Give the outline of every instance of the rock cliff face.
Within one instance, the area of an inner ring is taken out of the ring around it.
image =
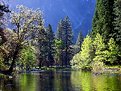
[[[16,5],[21,4],[22,4],[28,7],[32,8],[36,9],[34,8],[39,8],[43,11],[43,15],[45,20],[45,25],[51,24],[53,26],[53,30],[56,31],[57,27],[57,25],[60,19],[66,16],[69,16],[71,20],[73,28],[74,34],[74,39],[78,38],[77,37],[77,33],[78,35],[79,31],[82,31],[83,35],[86,35],[91,28],[92,24],[92,20],[94,13],[95,8],[96,0],[9,0],[10,7],[14,9]]]

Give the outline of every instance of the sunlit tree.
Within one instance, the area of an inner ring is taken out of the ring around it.
[[[55,48],[55,64],[57,65],[61,65],[62,63],[62,50],[63,44],[62,40],[56,39],[54,40]]]
[[[118,46],[114,40],[115,39],[111,38],[108,43],[108,47],[107,56],[107,60],[106,61],[110,62],[112,64],[120,64],[120,62],[119,60],[118,62],[119,58],[121,58],[121,52],[119,51],[119,47]]]
[[[28,71],[29,70],[36,65],[36,50],[34,46],[31,46],[29,45],[27,46],[21,50],[20,54],[19,55],[19,63],[18,61],[17,66]]]
[[[106,59],[105,55],[106,57],[105,49],[106,51],[106,46],[104,42],[104,39],[98,32],[93,42],[94,47],[95,51],[95,56],[93,60],[96,61],[105,61]]]
[[[84,40],[82,44],[81,51],[82,49],[81,54],[81,59],[84,66],[84,67],[88,66],[86,67],[90,66],[90,65],[93,60],[94,55],[93,46],[93,42],[90,36],[87,35],[87,36]]]
[[[23,47],[29,44],[29,41],[32,41],[31,34],[32,36],[32,33],[38,30],[40,31],[42,26],[43,26],[42,12],[41,11],[37,9],[38,10],[33,10],[28,8],[21,5],[19,6],[17,6],[17,12],[12,11],[11,14],[11,22],[14,27],[13,28],[15,29],[11,30],[11,33],[15,36],[12,36],[13,38],[12,42],[11,40],[9,40],[5,43],[10,46],[11,46],[15,47],[10,49],[13,50],[9,52],[7,59],[7,61],[12,60],[12,62],[11,62],[9,70],[5,71],[6,74],[11,74],[13,72],[13,68],[15,64],[18,57],[18,55],[20,52],[22,48],[25,48]],[[4,74],[4,71],[3,72]]]
[[[93,46],[93,42],[90,36],[87,35],[83,42],[82,43],[81,51],[75,55],[71,61],[72,68],[78,69],[82,68],[80,69],[88,69],[89,68],[90,69],[91,68],[91,64],[93,61],[94,55]]]

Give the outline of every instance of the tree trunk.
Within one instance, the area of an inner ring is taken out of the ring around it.
[[[0,73],[7,75],[11,75],[12,74],[15,63],[15,61],[16,61],[18,57],[17,57],[19,53],[20,49],[20,45],[17,45],[12,58],[13,59],[10,67],[8,70],[2,70],[4,71],[0,70]]]
[[[1,40],[0,44],[1,45],[7,41],[6,37],[5,36],[4,30],[0,27],[0,37],[2,38],[2,42]]]

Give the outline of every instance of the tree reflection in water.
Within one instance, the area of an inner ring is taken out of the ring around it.
[[[96,76],[89,72],[71,71],[47,71],[40,73],[22,74],[21,74],[15,78],[11,79],[0,79],[0,90],[5,91],[120,91],[121,87],[121,76],[118,74],[114,74],[96,75]]]

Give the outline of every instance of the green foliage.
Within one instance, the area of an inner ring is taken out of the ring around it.
[[[111,39],[110,37],[109,43],[108,41],[107,46],[104,42],[104,39],[101,37],[103,36],[101,36],[98,34],[97,33],[95,40],[93,44],[94,44],[95,50],[95,56],[93,60],[96,61],[105,62],[103,63],[108,62],[111,64],[115,63],[118,64],[118,60],[120,59],[118,59],[120,56],[119,47],[118,46],[112,37]]]
[[[90,36],[87,35],[82,44],[81,51],[75,55],[71,61],[72,68],[81,69],[79,68],[85,69],[86,68],[90,68],[91,66],[91,62],[92,64],[94,54],[93,47],[93,42]]]
[[[84,40],[82,44],[81,51],[82,49],[81,54],[81,59],[83,62],[83,64],[86,68],[86,66],[90,66],[90,65],[93,60],[94,53],[93,48],[93,42],[90,36],[87,35],[87,36]]]
[[[104,63],[100,61],[94,61],[92,64],[92,71],[95,72],[103,73]]]
[[[47,36],[47,41],[48,45],[47,43],[48,49],[47,48],[48,52],[47,50],[48,56],[47,57],[50,65],[52,66],[54,63],[54,55],[55,51],[54,38],[54,33],[52,29],[52,27],[49,23],[47,30],[46,28]]]
[[[38,34],[38,38],[37,41],[38,39],[37,44],[37,51],[38,49],[37,53],[39,64],[38,62],[39,67],[44,66],[44,62],[45,64],[47,62],[48,50],[48,45],[47,32],[46,33],[45,29],[40,30],[42,29],[40,29]]]
[[[94,60],[106,62],[107,65],[107,63],[110,64],[121,64],[120,59],[121,58],[120,55],[119,50],[120,52],[121,48],[119,45],[121,44],[121,1],[119,0],[97,0],[97,2],[95,14],[93,21],[93,28],[92,35],[94,36],[91,36],[95,39],[94,48],[96,43],[99,47],[100,48],[95,48],[95,56]],[[103,38],[103,42],[102,40],[101,42],[102,39],[98,38],[96,40],[97,34],[98,32]],[[100,43],[99,42],[100,39]]]
[[[77,55],[76,53],[70,62],[72,68],[75,69],[81,69],[83,66],[81,58],[81,53],[77,53]]]
[[[63,43],[62,40],[57,39],[56,38],[54,42],[55,46],[55,51],[56,49],[55,56],[56,64],[62,64],[62,59],[61,61],[62,57],[61,59],[62,53],[62,49],[61,48],[63,47]]]
[[[11,10],[10,16],[11,14],[10,18],[10,22],[14,28],[13,30],[9,29],[9,30],[7,29],[1,32],[0,31],[0,35],[2,38],[2,40],[6,38],[6,41],[3,41],[2,45],[0,47],[0,53],[2,49],[2,54],[4,54],[3,60],[4,64],[7,64],[7,66],[11,66],[6,70],[8,70],[8,74],[11,74],[13,71],[14,66],[19,58],[20,52],[22,51],[21,57],[24,64],[22,65],[29,65],[28,67],[32,65],[31,61],[29,60],[33,60],[34,57],[31,55],[33,55],[32,51],[31,51],[28,49],[27,48],[23,49],[23,46],[26,46],[30,44],[34,39],[33,37],[32,39],[32,34],[38,31],[38,29],[41,25],[42,28],[43,22],[42,15],[41,11],[37,9],[35,10],[30,9],[21,5],[19,6],[17,6],[17,8],[16,12],[12,11]],[[30,63],[28,62],[26,61],[30,61]],[[0,11],[1,13],[1,9]],[[0,30],[1,31],[1,28]]]
[[[93,32],[92,33],[94,38],[98,32],[99,33],[105,38],[105,41],[108,41],[110,37],[109,34],[110,36],[113,31],[113,16],[114,18],[113,13],[113,8],[114,0],[109,1],[111,0],[97,0],[96,10],[95,13],[93,21]]]
[[[120,53],[118,45],[116,43],[113,38],[111,38],[108,43],[108,47],[107,56],[107,61],[108,61],[112,64],[119,60],[118,57],[121,56],[121,53]]]
[[[3,60],[3,56],[0,52],[0,69],[5,69],[5,66]]]
[[[121,47],[119,46],[121,43],[121,1],[119,0],[97,0],[97,2],[95,14],[93,21],[93,27],[91,35],[91,37],[87,35],[83,42],[83,37],[81,32],[79,33],[76,45],[73,46],[72,37],[73,39],[72,26],[69,17],[66,17],[59,22],[57,30],[57,35],[55,39],[54,34],[52,30],[52,27],[49,23],[49,25],[45,30],[43,22],[42,13],[40,10],[33,10],[23,6],[17,6],[17,10],[16,12],[12,11],[10,15],[11,15],[11,25],[12,23],[15,29],[10,31],[8,30],[4,31],[0,31],[0,69],[4,69],[5,65],[5,62],[9,63],[9,65],[9,66],[14,67],[15,60],[16,62],[19,57],[19,60],[17,66],[22,66],[27,69],[29,69],[35,66],[36,59],[38,59],[40,68],[42,66],[48,66],[53,65],[55,60],[57,65],[63,65],[67,66],[70,62],[73,68],[77,69],[76,68],[80,69],[85,68],[91,68],[99,70],[104,66],[104,63],[117,64],[121,64],[120,60],[121,58],[121,53],[120,51]],[[4,13],[10,12],[9,11],[8,7],[5,6],[0,3],[0,26],[1,28],[3,17]],[[72,61],[71,59],[73,55],[73,53],[78,53],[73,57]],[[2,29],[0,28],[0,30],[4,30]],[[22,47],[25,46],[24,48]],[[74,50],[72,49],[75,48]]]
[[[23,68],[27,69],[27,70],[35,66],[36,64],[35,65],[36,61],[35,48],[32,46],[25,46],[27,47],[23,47],[25,48],[21,50],[19,61],[20,61],[18,65],[23,66]]]
[[[62,60],[61,58],[62,62],[62,65],[67,65],[65,66],[69,65],[70,62],[69,62],[71,59],[73,54],[72,51],[72,46],[70,45],[74,44],[72,42],[72,36],[73,38],[72,34],[73,36],[72,31],[72,27],[71,22],[68,16],[66,17],[59,22],[57,30],[57,36],[56,34],[57,39],[61,40],[63,43],[63,45],[61,49],[63,53],[62,54]]]
[[[93,42],[93,44],[95,51],[95,56],[93,60],[96,61],[105,61],[106,59],[105,55],[106,55],[105,51],[106,49],[106,45],[105,45],[103,37],[98,33],[97,34]]]
[[[62,35],[63,31],[62,32],[63,25],[62,27],[63,20],[60,20],[58,24],[56,35],[56,38],[60,40],[62,39],[63,33]]]
[[[97,0],[95,15],[93,20],[92,37],[94,41],[92,41],[92,39],[87,36],[82,44],[81,48],[81,52],[80,52],[74,56],[71,62],[72,66],[79,68],[83,66],[79,64],[81,63],[86,66],[86,65],[90,65],[88,64],[92,63],[93,70],[98,69],[96,70],[101,69],[103,68],[103,64],[109,64],[116,65],[121,64],[120,60],[121,58],[121,51],[120,53],[121,47],[120,48],[121,42],[121,0],[111,0],[113,1],[107,0]]]
[[[62,47],[63,43],[62,40],[55,39],[55,45],[57,49],[63,48]]]
[[[114,25],[114,28],[113,35],[112,35],[118,45],[121,45],[121,0],[115,0],[114,5],[114,13],[115,17],[114,18],[114,23],[113,21]]]

